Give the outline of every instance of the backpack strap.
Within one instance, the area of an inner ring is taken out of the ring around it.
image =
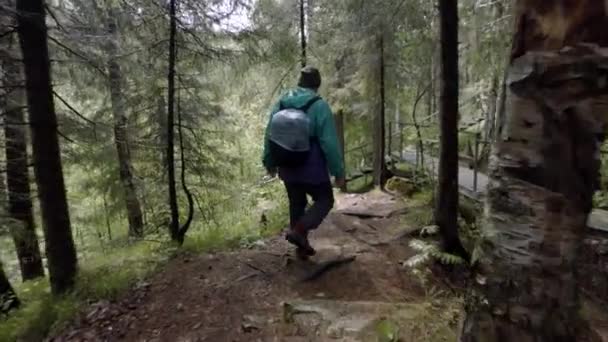
[[[321,98],[320,96],[315,96],[304,104],[304,105],[298,108],[293,108],[295,109],[302,110],[300,111],[307,112],[310,108],[310,107],[318,101],[322,99]],[[279,111],[286,110],[284,109],[292,108],[285,105],[284,105],[282,101],[279,101]]]
[[[321,98],[320,96],[316,96],[311,99],[303,106],[298,109],[302,110],[304,112],[308,112],[308,111],[312,105],[314,105],[317,101],[321,100]]]

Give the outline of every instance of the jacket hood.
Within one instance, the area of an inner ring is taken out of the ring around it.
[[[299,87],[296,88],[289,91],[281,98],[280,103],[286,108],[300,108],[307,104],[311,99],[318,96],[316,92],[310,89]]]

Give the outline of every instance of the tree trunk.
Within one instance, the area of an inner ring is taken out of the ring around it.
[[[497,110],[498,106],[498,102],[499,94],[498,95],[499,78],[498,73],[492,76],[491,87],[488,93],[487,106],[487,110],[485,120],[483,135],[483,139],[486,141],[492,140],[493,138]]]
[[[118,160],[120,178],[123,188],[129,226],[129,236],[134,237],[142,237],[144,228],[142,212],[140,202],[138,198],[133,174],[133,170],[129,148],[129,140],[127,128],[128,121],[126,116],[125,107],[122,72],[117,59],[120,49],[118,28],[117,24],[119,12],[113,5],[109,5],[108,11],[107,24],[107,28],[109,37],[108,50],[108,71],[109,79],[108,86],[110,91],[114,125],[114,137]]]
[[[172,240],[179,243],[180,237],[179,212],[177,198],[175,171],[174,138],[175,104],[176,54],[176,39],[177,31],[176,4],[177,0],[170,0],[170,26],[169,49],[168,95],[168,117],[167,126],[168,130],[167,137],[167,161],[169,192],[169,200],[171,216],[170,231]]]
[[[494,132],[493,137],[495,141],[500,140],[502,133],[506,121],[506,117],[507,85],[506,87],[507,81],[507,76],[506,72],[501,81],[501,88],[497,107]]]
[[[21,87],[7,88],[22,83],[21,70],[15,61],[19,58],[13,53],[17,51],[16,41],[10,37],[5,50],[11,58],[7,58],[2,61],[5,79],[2,80],[7,90],[3,95],[6,101],[4,108],[4,124],[6,165],[7,171],[6,176],[8,199],[8,213],[14,221],[10,225],[11,235],[14,242],[20,266],[22,278],[25,281],[44,276],[44,270],[37,236],[32,207],[32,198],[28,165],[27,142],[27,135],[24,111],[25,97]]]
[[[441,49],[440,108],[440,151],[437,194],[435,212],[435,219],[441,233],[444,251],[468,258],[467,253],[462,246],[458,233],[458,201],[459,197],[458,176],[458,98],[459,84],[458,61],[458,3],[454,0],[439,0],[440,22]]]
[[[494,147],[483,229],[479,272],[474,292],[468,299],[467,312],[460,341],[586,341],[585,328],[581,321],[579,304],[576,267],[578,255],[586,230],[587,217],[592,208],[592,196],[599,184],[599,147],[605,136],[608,110],[608,53],[595,47],[608,47],[606,2],[601,0],[569,1],[521,1],[517,3],[515,16],[517,23],[510,63],[507,90],[506,122],[501,136]]]
[[[342,161],[343,165],[346,165],[345,158],[345,121],[344,112],[341,108],[335,116],[335,123],[337,135],[338,135],[339,147],[341,153]],[[339,189],[343,192],[347,192],[347,185],[345,182],[344,185]]]
[[[379,56],[378,57],[379,67],[378,71],[379,75],[379,99],[380,101],[377,108],[377,112],[374,118],[374,155],[373,170],[374,185],[380,189],[384,189],[388,172],[385,161],[385,72],[384,39],[381,32],[377,39]]]
[[[422,88],[419,84],[418,87],[416,97],[412,110],[412,122],[416,132],[417,142],[418,149],[417,147],[416,163],[418,164],[418,160],[420,160],[420,169],[423,174],[425,170],[424,149],[424,144],[420,126],[418,122],[417,115],[417,110],[419,103],[430,88],[430,84],[426,88]]]
[[[72,234],[58,138],[58,126],[55,111],[51,80],[44,4],[43,0],[17,0],[18,20],[18,31],[25,69],[27,100],[29,112],[34,167],[42,216],[46,246],[46,252],[52,292],[56,294],[63,293],[72,288],[77,270],[77,257]]]
[[[300,29],[301,51],[301,64],[304,68],[307,64],[307,48],[306,29],[306,25],[305,0],[299,0],[300,14]]]
[[[162,94],[161,90],[158,95],[157,104],[157,123],[159,132],[158,139],[159,146],[168,146],[168,142],[167,135],[168,131],[167,116],[167,105],[165,101],[165,98]],[[161,178],[163,182],[166,181],[167,173],[168,160],[167,153],[167,149],[161,149],[159,153],[162,170],[162,176]]]
[[[9,281],[9,280],[4,272],[2,263],[0,261],[0,319],[2,314],[6,314],[12,310],[17,308],[20,306],[20,302],[13,289]]]
[[[194,210],[194,199],[192,194],[188,187],[187,183],[186,174],[186,165],[185,150],[183,136],[182,116],[180,103],[181,101],[178,94],[178,105],[177,105],[179,144],[180,149],[181,171],[181,181],[183,190],[186,195],[188,206],[188,212],[186,220],[180,229],[177,242],[182,245],[193,220]]]

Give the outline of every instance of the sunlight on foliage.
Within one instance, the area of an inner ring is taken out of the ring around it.
[[[409,244],[410,247],[418,253],[403,263],[405,266],[413,269],[425,266],[432,260],[436,260],[446,265],[458,265],[466,263],[461,257],[451,254],[443,252],[435,243],[425,241],[417,239],[412,239]]]

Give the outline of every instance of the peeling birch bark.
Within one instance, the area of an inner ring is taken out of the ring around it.
[[[581,326],[575,264],[585,233],[587,216],[592,208],[592,195],[599,185],[599,149],[605,135],[608,119],[608,50],[592,45],[578,45],[553,52],[529,52],[514,59],[509,69],[507,83],[507,119],[502,136],[495,146],[490,164],[490,179],[484,216],[485,221],[479,262],[481,266],[476,285],[477,302],[470,296],[460,341],[580,341]]]

